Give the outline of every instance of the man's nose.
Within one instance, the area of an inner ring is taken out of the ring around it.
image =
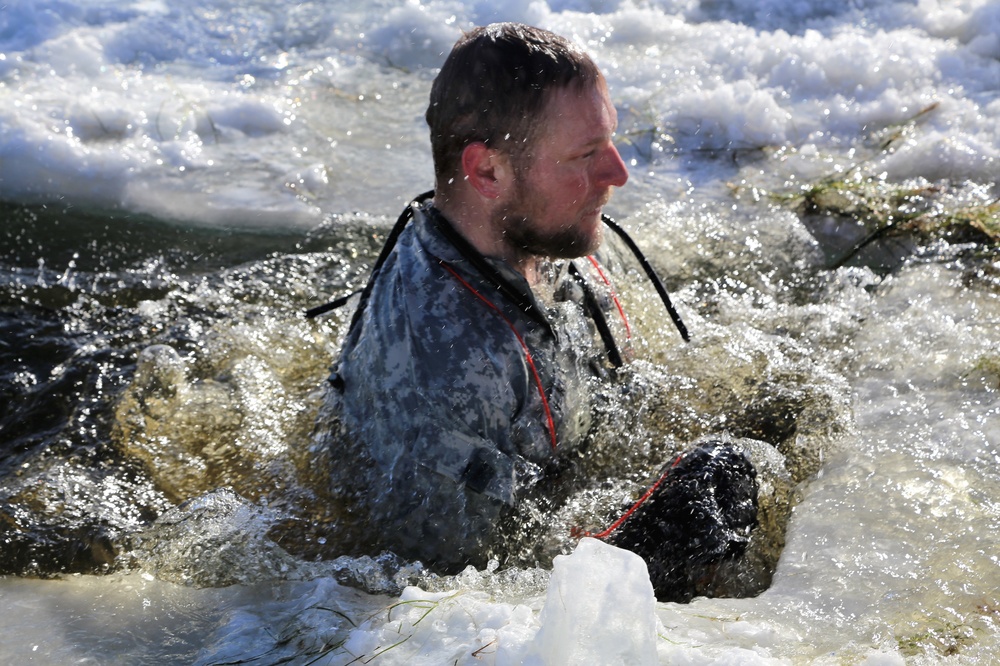
[[[610,186],[621,187],[628,181],[628,171],[617,149],[613,144],[609,144],[605,150],[601,160],[598,181],[602,186]]]

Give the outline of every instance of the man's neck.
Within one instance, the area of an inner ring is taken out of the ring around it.
[[[482,255],[494,259],[502,260],[523,276],[531,287],[537,286],[540,278],[539,266],[544,258],[526,252],[510,245],[506,240],[503,232],[494,225],[492,211],[478,206],[467,204],[457,197],[435,196],[434,205],[456,231]]]

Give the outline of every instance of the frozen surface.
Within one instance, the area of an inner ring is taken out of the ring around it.
[[[644,561],[634,554],[589,538],[583,538],[573,554],[556,556],[544,606],[539,617],[541,627],[529,648],[524,663],[557,666],[576,664],[593,660],[598,663],[643,666],[656,663],[656,629],[654,612],[655,600]]]
[[[567,33],[589,48],[605,70],[623,119],[620,135],[635,169],[658,196],[673,197],[685,191],[674,150],[745,151],[788,146],[822,164],[847,151],[864,134],[905,121],[934,105],[919,135],[908,138],[885,163],[888,176],[993,180],[997,171],[1000,118],[1000,19],[995,2],[897,2],[517,2],[498,10],[482,2],[268,3],[42,2],[9,3],[0,18],[0,197],[25,201],[63,200],[209,224],[267,225],[315,223],[324,213],[363,210],[387,213],[431,183],[422,115],[431,78],[460,30],[486,20],[524,20]],[[644,186],[631,198],[651,196]]]

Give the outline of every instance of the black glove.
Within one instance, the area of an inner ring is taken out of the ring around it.
[[[656,596],[661,601],[689,601],[692,597],[707,593],[717,564],[721,561],[738,557],[746,551],[752,530],[757,524],[757,502],[758,486],[755,469],[745,454],[722,442],[710,440],[683,454],[666,469],[653,491],[606,539],[609,543],[636,553],[646,561]]]

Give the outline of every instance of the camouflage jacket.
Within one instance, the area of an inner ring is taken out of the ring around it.
[[[450,239],[448,223],[429,203],[419,207],[376,277],[367,305],[348,335],[333,371],[329,401],[347,433],[333,449],[334,491],[351,500],[366,529],[378,535],[378,545],[446,571],[484,562],[498,541],[497,524],[524,492],[544,480],[546,465],[580,447],[589,429],[591,382],[608,371],[606,355],[586,302],[588,292],[601,310],[614,311],[606,320],[623,329],[628,325],[613,306],[613,295],[595,259],[547,263],[542,283],[534,288],[505,262],[477,255],[503,277],[504,288],[519,291],[521,306],[476,268]]]

